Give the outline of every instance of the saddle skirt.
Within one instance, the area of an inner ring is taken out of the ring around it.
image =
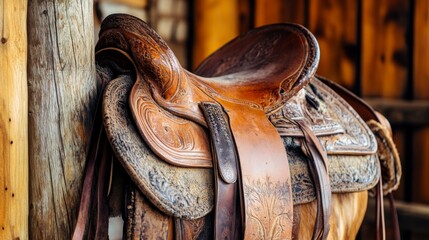
[[[103,127],[114,154],[140,192],[158,209],[166,215],[186,219],[200,219],[210,214],[216,208],[217,167],[221,178],[227,183],[242,184],[243,167],[215,161],[210,126],[201,106],[205,102],[213,102],[221,106],[226,125],[234,125],[234,115],[244,114],[242,118],[256,118],[262,114],[269,125],[257,125],[247,128],[253,136],[268,130],[259,126],[275,129],[285,155],[283,161],[290,176],[285,182],[289,187],[294,205],[312,202],[318,196],[316,183],[311,171],[306,135],[296,122],[304,124],[317,139],[317,144],[323,151],[324,166],[332,193],[343,193],[369,190],[379,182],[381,173],[377,151],[377,139],[356,111],[342,98],[315,75],[319,58],[319,51],[316,38],[302,26],[290,24],[278,24],[256,29],[231,41],[204,61],[193,74],[182,68],[165,42],[142,21],[131,16],[119,14],[110,16],[102,23],[99,41],[96,47],[96,60],[100,70],[98,74],[105,86],[102,98],[102,113]],[[272,192],[276,186],[256,180],[255,186],[263,185],[261,189]],[[263,163],[271,161],[270,155],[259,158],[255,169]],[[233,126],[232,130],[238,155],[242,154]],[[248,123],[235,125],[239,130]],[[254,142],[258,145],[270,145],[270,143]]]
[[[144,141],[136,127],[132,115],[126,105],[129,94],[134,82],[128,78],[120,78],[109,83],[105,90],[103,103],[104,123],[109,140],[114,151],[125,166],[132,179],[138,179],[135,183],[148,199],[162,211],[168,215],[190,219],[200,218],[212,211],[214,199],[212,171],[208,168],[201,168],[179,167],[168,163],[156,155]],[[319,138],[328,149],[329,175],[331,182],[331,189],[333,193],[351,192],[367,190],[373,188],[377,182],[380,175],[377,156],[374,152],[377,146],[374,136],[362,120],[357,117],[357,113],[346,103],[338,100],[338,96],[315,78],[311,81],[314,89],[318,87],[320,96],[327,96],[324,103],[340,112],[333,116],[325,116],[325,121],[335,121],[334,129],[340,126],[341,131],[330,134],[323,133]],[[306,157],[301,148],[302,137],[296,135],[297,130],[292,128],[289,136],[285,132],[282,137],[288,156],[292,180],[293,200],[294,204],[300,204],[312,201],[316,198],[314,186],[307,167]],[[282,109],[281,111],[272,115],[271,119],[280,131],[285,131],[285,121],[279,121],[279,115],[284,115],[286,110]],[[308,112],[315,111],[311,104],[306,103],[298,109]],[[301,92],[312,91],[310,85]],[[318,129],[317,124],[312,124],[312,129]],[[319,108],[318,113],[323,114],[323,110]],[[298,95],[305,99],[305,94]]]

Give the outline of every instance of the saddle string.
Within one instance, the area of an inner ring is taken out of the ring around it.
[[[97,220],[96,224],[101,228],[107,229],[108,220],[107,194],[110,183],[105,185],[105,181],[112,179],[105,176],[107,172],[106,165],[97,169],[103,161],[103,157],[111,158],[112,154],[103,125],[97,123],[102,122],[102,98],[99,97],[97,104],[95,117],[92,124],[93,127],[89,147],[90,151],[87,157],[81,197],[79,205],[78,219],[73,234],[72,239],[75,240],[88,239],[93,232],[91,228],[93,224],[93,213],[95,208],[97,208]],[[105,87],[113,75],[109,68],[103,68],[97,65],[97,82],[100,86],[100,91],[103,92]],[[98,198],[106,203],[106,208],[97,203],[97,199]],[[107,230],[106,231],[97,230],[97,226],[95,232],[99,232],[98,234],[107,236]],[[97,198],[93,196],[97,193]]]
[[[239,239],[241,235],[241,230],[244,234],[244,229],[239,229],[235,227],[240,224],[243,210],[240,203],[243,196],[240,190],[238,179],[239,175],[238,171],[239,167],[238,156],[235,147],[231,131],[226,117],[220,105],[212,102],[201,102],[200,107],[206,119],[210,135],[213,164],[213,169],[215,185],[215,195],[214,218],[215,220],[214,239]]]
[[[305,121],[304,119],[293,119],[295,120],[288,119],[300,128],[304,135],[303,148],[304,146],[304,152],[308,157],[308,161],[309,171],[315,186],[316,193],[317,207],[315,227],[314,226],[312,239],[326,239],[329,233],[330,227],[329,222],[331,211],[331,191],[329,178],[326,152],[318,139]]]
[[[90,153],[88,157],[84,180],[82,190],[80,203],[77,223],[76,224],[72,239],[74,240],[78,240],[86,238],[89,230],[90,221],[92,209],[91,207],[94,201],[94,193],[96,174],[96,166],[98,165],[98,161],[100,152],[99,151],[100,147],[103,143],[103,135],[105,135],[104,131],[101,125],[97,126],[99,127],[94,128],[90,145],[90,149],[94,149]],[[100,103],[97,110],[96,119],[100,118],[101,108]],[[92,126],[96,126],[95,124]]]
[[[390,210],[391,218],[391,222],[394,227],[394,239],[396,240],[400,240],[400,234],[399,223],[396,208],[394,198],[392,193],[390,193],[388,194],[389,200]]]
[[[381,240],[386,240],[385,225],[384,211],[383,202],[382,181],[382,179],[380,176],[380,179],[377,185],[376,196],[376,239],[379,240],[381,236]]]
[[[110,180],[110,176],[109,172],[112,172],[109,168],[110,164],[107,162],[112,159],[112,153],[109,142],[106,141],[102,143],[104,144],[101,157],[97,183],[97,218],[95,235],[95,239],[108,239],[108,221],[109,217],[108,200],[108,189]]]

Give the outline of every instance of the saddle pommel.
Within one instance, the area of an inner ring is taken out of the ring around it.
[[[161,37],[157,34],[143,21],[133,16],[120,14],[115,14],[107,17],[102,24],[99,36],[100,39],[96,47],[97,50],[113,47],[129,54],[134,61],[138,70],[150,84],[153,91],[167,100],[171,100],[181,87],[179,87],[184,75],[183,69],[172,51]]]

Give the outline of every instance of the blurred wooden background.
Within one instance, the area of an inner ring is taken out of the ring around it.
[[[168,30],[159,29],[160,24],[153,24],[169,42],[184,50],[177,52],[182,63],[190,69],[194,68],[207,56],[232,38],[255,27],[267,24],[281,22],[293,22],[306,26],[316,37],[322,50],[318,73],[341,84],[366,99],[378,110],[384,113],[392,123],[394,130],[394,139],[400,152],[403,166],[403,175],[400,188],[395,194],[397,201],[402,238],[407,239],[429,239],[429,75],[429,1],[425,0],[291,0],[287,1],[275,0],[181,0],[186,7],[186,14],[179,14],[185,22],[186,39],[182,38],[181,44],[173,35],[168,36]],[[144,4],[152,22],[163,21],[163,16],[153,19],[154,5],[167,7],[176,4],[171,0],[137,1]],[[371,235],[372,215],[368,215],[360,237],[364,239]],[[170,33],[178,33],[171,24]],[[170,7],[172,12],[178,8]]]

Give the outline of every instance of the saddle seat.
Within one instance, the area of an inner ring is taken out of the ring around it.
[[[199,105],[203,101],[219,101],[225,109],[228,105],[243,112],[246,106],[263,111],[268,114],[282,107],[286,101],[304,87],[316,70],[319,57],[317,42],[309,31],[296,24],[279,24],[251,31],[227,44],[204,61],[194,74],[183,69],[171,50],[159,36],[141,20],[128,15],[112,15],[103,22],[100,33],[100,38],[96,48],[102,61],[112,60],[119,63],[118,58],[128,58],[128,62],[133,62],[138,72],[136,83],[130,95],[130,103],[139,131],[157,155],[173,165],[191,167],[212,167],[208,138],[204,128],[207,124]]]

